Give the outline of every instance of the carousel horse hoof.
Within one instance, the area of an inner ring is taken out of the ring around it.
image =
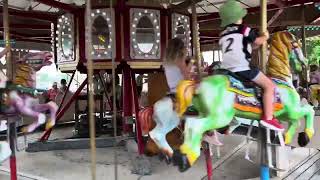
[[[47,131],[48,130],[52,128],[55,124],[50,118],[49,120],[46,124],[45,130]]]
[[[158,156],[160,161],[164,161],[165,159],[165,161],[168,165],[171,164],[171,158],[167,155],[164,153],[159,153],[159,155]]]
[[[173,164],[176,166],[178,166],[180,172],[184,172],[190,168],[191,167],[189,163],[188,159],[186,155],[181,153],[180,151],[175,151],[173,155],[172,161],[173,159]]]
[[[300,132],[298,136],[298,143],[300,147],[304,147],[308,144],[310,140],[306,133],[304,132]]]

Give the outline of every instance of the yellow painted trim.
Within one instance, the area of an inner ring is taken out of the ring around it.
[[[182,154],[186,154],[187,156],[187,158],[190,164],[191,167],[195,162],[199,156],[199,154],[198,156],[195,152],[191,151],[193,150],[186,145],[184,143],[180,148],[180,150]]]

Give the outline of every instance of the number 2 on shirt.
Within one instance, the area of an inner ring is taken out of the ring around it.
[[[228,38],[226,41],[230,42],[229,43],[226,48],[225,51],[225,53],[232,51],[231,47],[234,41],[234,38]]]

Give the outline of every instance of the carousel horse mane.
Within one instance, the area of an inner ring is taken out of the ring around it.
[[[289,57],[290,51],[292,48],[292,41],[294,37],[291,33],[283,31],[279,32],[276,32],[273,36],[271,40],[270,48],[270,52],[267,65],[267,75],[269,76],[286,80],[291,77],[290,62]]]
[[[43,67],[44,66],[49,65],[53,62],[48,61],[50,60],[52,56],[50,53],[46,52],[39,52],[37,53],[29,53],[27,54],[17,62],[16,66],[16,70],[15,77],[13,81],[14,84],[23,86],[24,87],[35,88],[35,81],[36,81],[35,77],[35,73]]]

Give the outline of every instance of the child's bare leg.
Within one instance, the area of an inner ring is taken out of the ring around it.
[[[274,92],[275,86],[273,82],[266,76],[262,73],[261,72],[252,80],[257,84],[262,88],[263,88],[263,106],[264,116],[261,123],[263,124],[263,125],[275,130],[282,130],[283,128],[281,124],[275,119],[273,117],[273,110]]]

